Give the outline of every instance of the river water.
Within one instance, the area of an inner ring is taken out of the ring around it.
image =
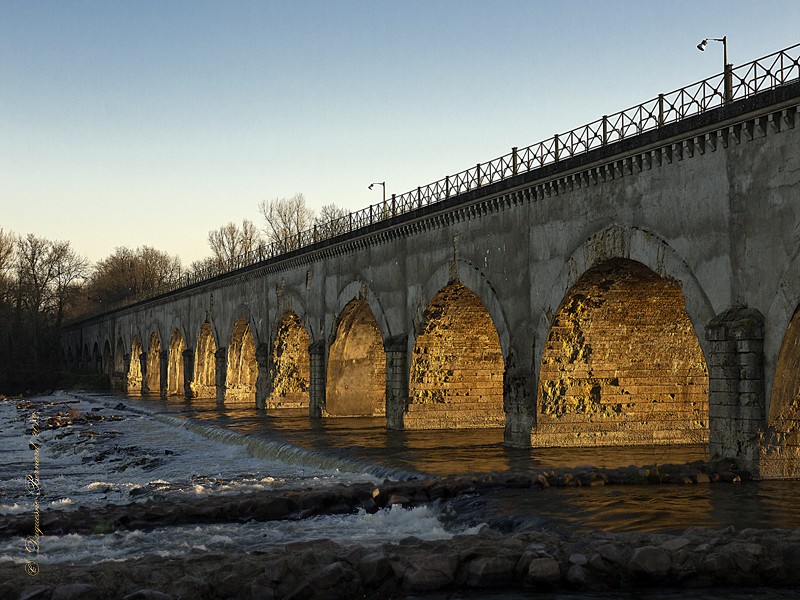
[[[89,424],[41,431],[39,457],[42,509],[135,502],[169,495],[190,497],[271,489],[302,489],[365,481],[379,485],[383,479],[585,465],[608,467],[694,461],[706,458],[703,447],[616,449],[510,449],[502,445],[502,430],[414,432],[387,432],[380,418],[331,419],[313,422],[301,414],[264,415],[247,408],[217,407],[213,400],[186,402],[176,399],[132,398],[103,394],[57,394],[24,401],[9,399],[0,401],[0,442],[4,450],[0,473],[0,513],[20,514],[34,510],[24,481],[34,468],[34,451],[29,445],[33,412],[42,427],[47,417],[73,409],[75,414],[99,416]],[[373,514],[327,516],[297,521],[172,527],[145,533],[136,531],[91,535],[49,535],[45,527],[40,563],[88,563],[154,554],[179,555],[194,551],[257,550],[289,541],[328,538],[371,546],[412,536],[424,539],[444,539],[490,526],[510,532],[532,529],[680,532],[690,526],[721,527],[800,528],[800,510],[795,482],[750,482],[741,484],[677,485],[505,490],[407,510],[396,506]],[[26,561],[21,538],[0,539],[0,560]]]

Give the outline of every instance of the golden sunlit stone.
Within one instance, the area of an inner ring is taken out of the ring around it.
[[[532,435],[532,443],[539,446],[667,444],[687,444],[706,443],[708,438],[708,373],[701,347],[686,311],[680,284],[659,276],[639,263],[624,259],[614,259],[587,271],[578,281],[564,300],[552,324],[542,356],[537,407],[537,425]]]
[[[479,298],[461,283],[451,283],[438,292],[431,301],[424,314],[423,321],[415,342],[411,363],[409,389],[409,405],[404,418],[404,427],[410,429],[502,427],[505,421],[503,409],[503,381],[504,363],[498,334],[490,316]]]
[[[310,338],[297,315],[293,312],[287,312],[283,317],[276,333],[272,356],[272,392],[267,402],[267,408],[309,408],[309,403],[310,366],[309,351]]]
[[[353,300],[346,305],[339,318],[335,340],[330,349],[327,374],[326,399],[326,411],[331,416],[354,416],[358,415],[385,416],[385,400],[386,362],[381,333],[368,303],[363,300]]]

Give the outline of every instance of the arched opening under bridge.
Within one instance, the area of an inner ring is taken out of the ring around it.
[[[797,309],[792,318],[783,339],[776,366],[771,395],[769,425],[785,436],[782,444],[800,447],[800,307]],[[800,448],[795,451],[800,452]]]
[[[276,332],[272,355],[272,392],[267,401],[267,408],[298,408],[309,409],[310,364],[309,349],[310,338],[305,328],[297,315],[290,310],[283,316]]]
[[[135,392],[141,394],[142,388],[142,383],[141,356],[143,353],[143,348],[137,336],[134,336],[131,346],[130,362],[128,371],[127,382],[127,388],[129,393]]]
[[[612,259],[586,271],[566,295],[552,323],[542,355],[537,402],[537,424],[532,434],[532,445],[543,446],[643,445],[660,444],[706,444],[708,440],[708,373],[705,358],[690,318],[686,312],[683,292],[678,282],[659,276],[641,263],[626,259]]]
[[[147,386],[149,393],[156,394],[160,394],[161,374],[161,365],[160,361],[161,351],[161,345],[159,336],[157,332],[153,332],[150,337],[150,342],[147,357],[147,371],[146,376],[147,382]]]
[[[326,391],[326,411],[329,416],[385,416],[386,378],[386,361],[381,332],[368,302],[364,300],[352,300],[343,309],[338,320],[335,339],[329,350]]]
[[[225,398],[226,403],[241,404],[255,406],[255,394],[258,371],[255,340],[249,323],[243,317],[235,323],[228,348],[226,384],[227,388]]]
[[[216,357],[217,347],[210,324],[206,322],[202,326],[198,335],[195,352],[194,371],[194,378],[192,384],[192,393],[195,398],[214,398],[216,394]]]
[[[171,396],[184,396],[184,361],[183,356],[186,346],[183,336],[177,328],[174,330],[170,341],[168,361],[167,378],[167,394]]]
[[[504,360],[497,330],[486,308],[477,295],[460,283],[449,283],[433,297],[424,314],[415,342],[411,360],[409,387],[409,403],[404,419],[404,427],[408,429],[424,429],[487,428],[504,426],[503,393]]]

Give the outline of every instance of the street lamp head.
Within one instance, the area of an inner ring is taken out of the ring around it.
[[[705,49],[706,44],[707,46],[708,40],[707,39],[703,39],[697,46],[697,49],[701,51],[704,51]]]

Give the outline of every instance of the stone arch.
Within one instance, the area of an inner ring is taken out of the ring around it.
[[[147,354],[147,367],[146,372],[147,388],[150,393],[160,393],[161,385],[161,344],[160,337],[157,331],[152,331],[150,335],[149,344]]]
[[[769,424],[782,433],[793,433],[797,439],[797,434],[800,430],[800,305],[795,311],[784,335],[776,364],[771,394],[769,418]]]
[[[293,311],[286,311],[276,328],[271,357],[272,391],[267,401],[267,408],[309,408],[310,370],[310,357],[309,353],[310,337],[299,316]]]
[[[347,305],[355,299],[365,302],[368,306],[373,318],[375,321],[382,339],[388,339],[393,335],[389,323],[385,310],[380,300],[372,291],[366,282],[358,280],[350,282],[338,295],[336,306],[336,315],[331,334],[335,336],[337,327],[340,322],[343,313]]]
[[[216,396],[216,359],[217,345],[215,335],[211,324],[207,321],[200,328],[195,346],[194,375],[192,383],[192,396],[202,398],[212,398]]]
[[[675,250],[663,239],[654,234],[638,228],[627,228],[617,225],[612,225],[592,236],[572,253],[563,266],[550,290],[537,326],[534,363],[537,369],[541,362],[543,342],[549,334],[551,321],[562,301],[581,275],[593,267],[613,258],[629,259],[642,264],[658,275],[679,282],[685,299],[685,308],[705,355],[708,355],[705,327],[715,316],[714,308],[703,288],[689,266]]]
[[[107,338],[104,343],[103,349],[102,360],[102,372],[104,373],[111,374],[113,369],[113,356],[109,340]]]
[[[326,387],[326,411],[329,416],[385,416],[386,378],[386,361],[381,330],[367,299],[362,297],[353,299],[345,305],[338,317],[329,351]]]
[[[226,396],[225,401],[237,404],[246,404],[255,406],[255,395],[258,372],[258,366],[256,358],[256,342],[249,320],[240,317],[234,324],[227,353]]]
[[[137,392],[141,393],[143,380],[142,378],[141,361],[140,357],[143,353],[143,348],[139,339],[138,335],[134,335],[131,345],[130,361],[127,379],[127,387],[129,392]]]
[[[115,373],[124,373],[125,369],[125,346],[122,337],[118,337],[115,347],[114,358],[114,366],[113,368]]]
[[[102,356],[100,351],[99,346],[97,341],[95,341],[92,347],[91,360],[91,369],[96,372],[102,372]]]
[[[174,328],[170,341],[167,370],[167,395],[172,396],[184,395],[184,361],[183,354],[186,349],[186,345],[184,337],[180,329]]]
[[[800,247],[787,266],[768,309],[764,322],[764,359],[765,397],[768,403],[767,412],[770,417],[770,422],[782,412],[782,407],[773,412],[772,401],[775,396],[773,389],[777,375],[777,365],[791,325],[796,316],[800,300]]]
[[[409,401],[404,418],[404,427],[410,429],[472,428],[503,427],[505,422],[503,407],[503,379],[505,367],[500,337],[490,314],[478,296],[462,283],[453,281],[442,287],[431,299],[417,328],[411,359],[409,383]]]
[[[459,258],[455,263],[451,262],[439,266],[429,278],[423,287],[415,313],[409,321],[414,323],[414,331],[418,331],[421,324],[424,320],[424,313],[427,309],[429,300],[433,298],[447,285],[455,282],[460,283],[476,296],[490,316],[500,341],[502,355],[507,357],[511,346],[511,334],[506,313],[494,288],[484,273],[472,262]],[[414,339],[409,339],[409,352],[413,349]]]
[[[581,274],[565,295],[556,311],[542,351],[537,396],[537,425],[531,436],[534,446],[566,446],[684,444],[706,443],[708,438],[708,368],[695,328],[686,311],[686,302],[680,282],[660,275],[641,263],[627,258],[611,258],[599,262]]]

